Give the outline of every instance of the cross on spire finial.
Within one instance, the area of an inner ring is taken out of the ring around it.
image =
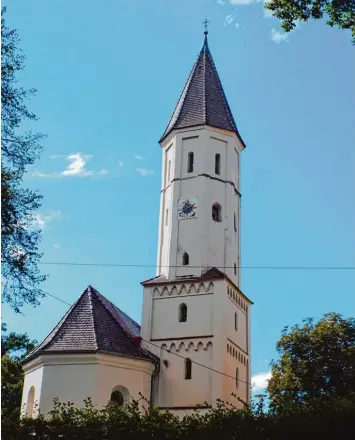
[[[208,24],[210,21],[206,18],[204,22],[203,21],[204,27],[204,34],[207,35],[208,33]]]

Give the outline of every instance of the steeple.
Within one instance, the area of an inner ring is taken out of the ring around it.
[[[206,125],[234,132],[238,136],[244,148],[245,145],[239,133],[226,97],[216,68],[208,45],[208,41],[207,36],[208,32],[205,28],[204,35],[204,40],[202,48],[193,67],[167,127],[159,142],[161,142],[169,135],[172,130],[197,126],[202,125]]]

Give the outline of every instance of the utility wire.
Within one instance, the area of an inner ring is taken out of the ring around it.
[[[236,377],[228,375],[228,374],[221,372],[210,367],[200,363],[192,360],[193,359],[188,358],[192,363],[207,369],[211,371],[222,375],[232,379],[236,381]],[[187,358],[183,356],[173,352],[166,348],[163,348],[160,346],[151,342],[141,338],[141,340],[156,347],[185,360],[187,359]],[[63,300],[58,297],[47,292],[41,289],[36,289],[39,291],[46,295],[47,295],[71,307],[72,307],[73,304],[68,303],[67,301]],[[253,387],[252,383],[239,379],[238,378],[238,382],[241,382],[247,384],[252,387]]]
[[[232,269],[236,268],[241,269],[264,270],[355,270],[355,266],[226,266],[218,268],[222,270],[225,269]],[[126,264],[104,263],[85,263],[63,262],[41,262],[38,264],[45,265],[72,266],[86,266],[109,267],[139,267],[144,268],[157,267],[156,265],[148,264]],[[176,265],[164,266],[158,266],[164,268],[170,267],[171,268],[202,268],[201,266],[187,265],[189,266],[180,265]]]

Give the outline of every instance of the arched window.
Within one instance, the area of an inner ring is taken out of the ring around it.
[[[222,220],[221,210],[221,206],[217,203],[215,203],[212,207],[212,219],[216,222],[221,222]]]
[[[191,359],[187,358],[185,360],[185,378],[186,380],[191,379],[192,371],[192,364]]]
[[[236,213],[234,213],[234,230],[237,231],[237,222]]]
[[[189,265],[189,254],[185,252],[183,255],[182,263],[184,267],[185,266]]]
[[[236,368],[236,388],[239,388],[239,370],[240,369]]]
[[[238,328],[238,316],[236,311],[235,313],[235,329],[237,332]]]
[[[114,403],[119,406],[122,406],[124,403],[124,398],[122,393],[118,390],[111,392],[111,394],[110,401]]]
[[[35,392],[35,388],[32,386],[31,385],[28,395],[26,409],[26,413],[27,417],[32,417],[34,408],[34,402]]]
[[[216,154],[215,157],[215,174],[221,175],[220,174],[220,167],[221,159],[220,154]]]
[[[111,393],[110,400],[113,404],[120,406],[122,406],[129,401],[130,397],[129,391],[123,386],[120,385],[113,388]]]
[[[233,358],[235,355],[235,349],[234,347],[232,352]]]
[[[186,304],[182,303],[184,304],[180,304],[179,309],[179,322],[186,322],[187,320],[187,308]]]
[[[193,172],[194,162],[194,154],[193,152],[189,152],[188,155],[188,159],[187,172],[189,173]]]

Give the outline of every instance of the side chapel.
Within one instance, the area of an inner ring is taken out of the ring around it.
[[[241,292],[240,217],[240,156],[245,146],[233,117],[210,51],[205,29],[203,46],[187,80],[169,123],[159,142],[162,149],[162,176],[158,236],[156,277],[141,283],[143,287],[142,326],[138,324],[90,285],[86,289],[49,334],[25,359],[23,365],[25,376],[22,402],[24,415],[35,416],[38,410],[44,414],[51,410],[54,397],[81,407],[88,396],[100,408],[112,400],[123,406],[131,398],[139,399],[139,392],[154,405],[181,415],[191,412],[201,404],[205,404],[204,412],[214,406],[218,398],[239,405],[232,392],[246,402],[250,400],[250,309],[252,302]]]

